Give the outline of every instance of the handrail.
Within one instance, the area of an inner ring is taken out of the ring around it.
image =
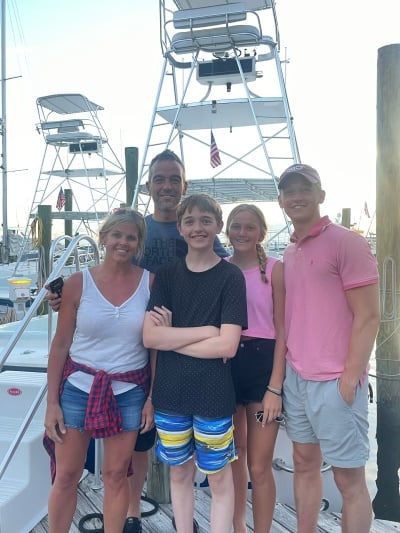
[[[25,315],[20,322],[20,326],[11,337],[6,345],[1,352],[0,359],[0,373],[2,370],[5,362],[32,318],[42,302],[48,290],[43,286]],[[89,235],[79,235],[74,237],[63,254],[57,262],[48,279],[46,280],[45,285],[50,282],[61,274],[62,270],[77,244],[83,240],[87,240],[95,248],[95,260],[99,263],[99,254],[96,242]]]
[[[95,262],[100,263],[100,258],[97,244],[94,239],[87,235],[79,235],[73,238],[66,236],[60,237],[53,242],[50,251],[50,259],[52,257],[60,240],[71,240],[65,251],[58,260],[45,285],[59,276],[68,259],[74,253],[77,258],[77,245],[84,240],[88,241],[93,248]],[[13,441],[4,456],[0,466],[0,480],[13,457],[26,431],[47,391],[47,381],[40,389],[36,397],[22,423]],[[0,373],[5,362],[25,330],[28,324],[45,297],[47,290],[44,286],[38,294],[28,311],[20,323],[20,327],[16,330],[1,353],[0,364]],[[52,311],[50,311],[48,317],[49,341],[51,329]],[[79,260],[76,263],[79,270]]]

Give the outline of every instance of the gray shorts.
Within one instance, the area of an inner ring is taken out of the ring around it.
[[[286,375],[283,387],[283,403],[285,414],[287,434],[292,441],[300,443],[319,443],[324,460],[329,464],[341,468],[357,468],[365,465],[369,456],[368,423],[368,382],[357,386],[355,402],[351,407],[342,398],[339,391],[339,379],[324,381],[313,381],[305,380],[287,363],[286,368]]]

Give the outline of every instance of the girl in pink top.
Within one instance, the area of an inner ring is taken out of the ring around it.
[[[252,485],[252,504],[255,533],[265,533],[270,531],[276,499],[276,491],[272,468],[273,450],[279,426],[275,419],[282,415],[282,400],[281,395],[285,369],[284,300],[283,266],[280,260],[266,256],[262,243],[267,233],[267,226],[262,211],[253,204],[240,204],[234,208],[228,217],[226,233],[233,248],[233,255],[228,260],[238,266],[243,272],[246,282],[248,321],[248,329],[243,331],[237,354],[232,360],[232,374],[235,386],[237,410],[234,416],[235,436],[238,458],[232,465],[235,493],[234,531],[238,533],[246,533],[246,507],[248,480],[249,474]]]

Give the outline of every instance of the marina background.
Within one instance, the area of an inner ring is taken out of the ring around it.
[[[147,133],[162,61],[158,39],[158,2],[143,2],[136,0],[97,1],[61,0],[9,0],[7,28],[7,70],[10,80],[7,86],[8,113],[9,225],[24,227],[38,173],[43,149],[41,137],[34,130],[38,120],[35,103],[37,97],[53,93],[80,92],[106,108],[101,116],[114,147],[119,146],[122,161],[124,146],[137,146],[141,155]],[[316,0],[277,0],[277,9],[280,25],[282,56],[287,56],[286,83],[302,160],[311,164],[320,171],[327,194],[323,212],[334,220],[345,206],[352,209],[351,222],[366,231],[371,224],[375,208],[376,108],[376,65],[378,47],[399,41],[398,0],[385,0],[370,6],[359,0],[340,5]],[[212,176],[207,149],[186,159],[189,178]],[[281,223],[282,216],[277,205],[265,204],[265,211],[269,224]],[[364,215],[365,201],[369,208],[371,220]],[[215,134],[218,144],[218,130]]]

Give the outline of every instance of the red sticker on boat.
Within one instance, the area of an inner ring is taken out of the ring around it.
[[[17,396],[21,394],[22,394],[22,390],[16,387],[12,387],[7,390],[7,391],[9,395],[13,396]]]

